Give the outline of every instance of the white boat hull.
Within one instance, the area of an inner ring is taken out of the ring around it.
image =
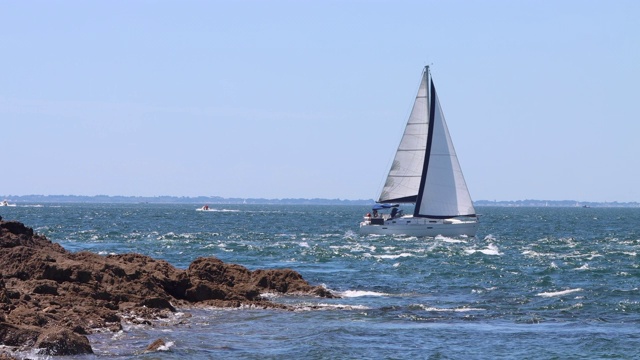
[[[366,217],[364,221],[360,223],[360,234],[394,235],[423,236],[434,237],[438,235],[450,237],[463,236],[475,236],[479,225],[478,221],[474,220],[443,219],[418,218],[411,216],[403,216],[403,217],[391,219],[373,219]]]

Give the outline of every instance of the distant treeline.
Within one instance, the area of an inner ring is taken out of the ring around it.
[[[298,204],[321,205],[370,205],[376,202],[372,199],[354,200],[311,198],[313,199],[297,198],[272,199],[260,198],[227,198],[215,196],[182,197],[174,196],[157,196],[153,197],[131,196],[116,196],[102,195],[90,196],[68,195],[24,195],[18,196],[6,195],[0,197],[0,199],[6,199],[13,203],[159,203],[210,204]],[[584,202],[573,200],[525,200],[503,201],[478,200],[473,203],[477,206],[533,207],[640,207],[640,202]]]
[[[493,206],[516,207],[592,207],[640,207],[640,203],[636,202],[588,202],[572,200],[527,200],[505,201],[498,201],[480,200],[473,203],[477,206]]]
[[[131,196],[115,196],[103,195],[89,196],[67,195],[24,195],[18,196],[10,195],[0,196],[0,199],[7,199],[12,203],[156,203],[213,204],[300,204],[321,205],[325,204],[330,205],[369,205],[374,203],[373,199],[365,200],[321,199],[317,198],[310,199],[298,198],[273,199],[257,198],[226,198],[214,196],[183,197],[171,196],[157,196],[153,197]]]

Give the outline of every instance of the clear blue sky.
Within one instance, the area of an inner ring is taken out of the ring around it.
[[[0,195],[59,194],[73,195],[202,196],[285,198],[290,197],[360,199],[377,198],[415,96],[423,66],[429,64],[473,200],[572,199],[583,201],[640,201],[640,1],[538,0],[500,1],[0,1],[0,6],[0,142],[2,150]]]

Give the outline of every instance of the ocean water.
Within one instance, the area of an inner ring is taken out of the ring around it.
[[[195,205],[159,204],[20,204],[16,207],[0,208],[0,215],[7,220],[18,220],[72,251],[88,250],[102,254],[136,252],[163,259],[182,269],[199,256],[212,256],[253,269],[268,268],[292,268],[313,285],[322,285],[343,297],[336,299],[267,295],[274,301],[295,305],[296,311],[245,309],[182,309],[172,318],[147,325],[124,325],[124,331],[99,333],[89,336],[95,355],[67,357],[73,359],[283,359],[640,359],[640,208],[518,208],[480,207],[481,226],[476,238],[422,238],[398,236],[359,236],[358,223],[369,208],[358,206],[264,205],[214,205],[211,212],[197,211]],[[168,344],[161,352],[143,354],[145,347],[160,337]]]

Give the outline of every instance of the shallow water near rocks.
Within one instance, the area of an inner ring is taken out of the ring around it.
[[[68,357],[74,359],[127,358],[256,359],[305,358],[488,359],[505,358],[568,359],[591,358],[640,358],[640,226],[640,208],[518,208],[480,207],[481,226],[476,238],[426,238],[358,235],[358,224],[367,208],[359,206],[266,205],[210,205],[213,211],[196,211],[197,205],[165,204],[20,204],[0,210],[4,220],[18,220],[71,251],[87,250],[102,254],[135,252],[166,260],[181,269],[200,256],[211,256],[252,269],[292,268],[313,285],[322,285],[343,297],[336,299],[267,295],[274,301],[295,305],[296,311],[250,309],[181,309],[170,318],[154,322],[154,326],[125,324],[121,333],[102,332],[89,336],[95,355]],[[144,353],[144,349],[159,337],[166,342],[160,353]]]

